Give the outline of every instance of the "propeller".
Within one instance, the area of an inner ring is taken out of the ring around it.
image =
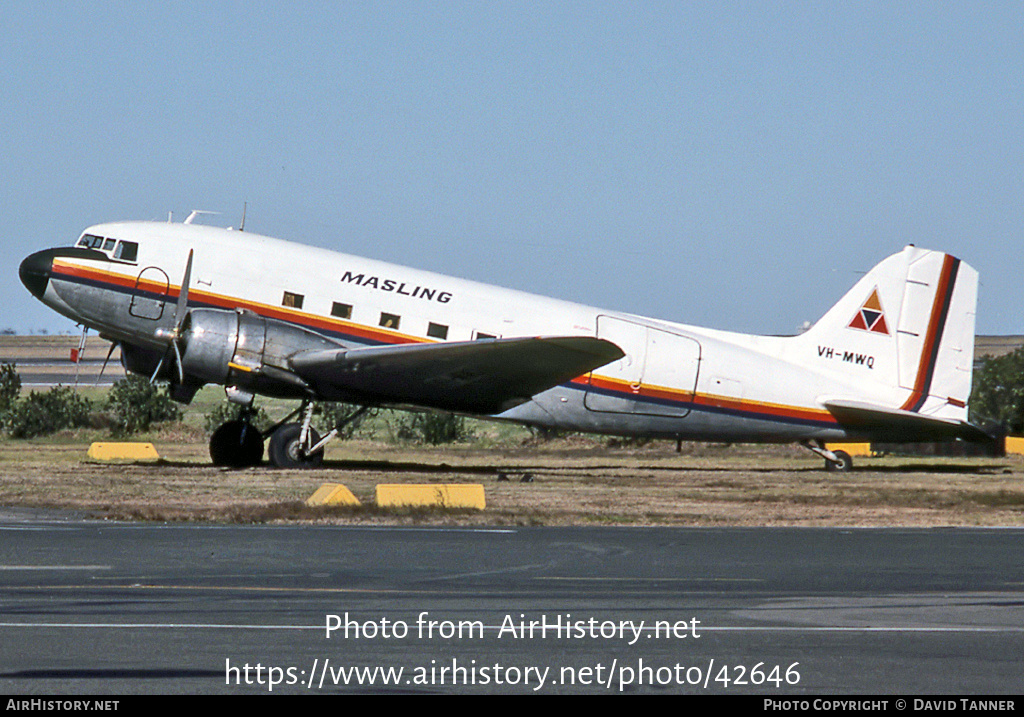
[[[114,351],[119,345],[117,342],[111,342],[111,345],[105,358],[100,371],[97,377],[94,385],[97,386],[99,385],[106,368],[112,355]]]
[[[157,365],[150,382],[154,383],[169,353],[173,349],[175,356],[175,363],[177,368],[179,383],[184,383],[181,352],[179,345],[181,330],[188,312],[187,304],[194,249],[190,249],[176,307],[174,324],[170,332],[159,328],[156,333],[157,337],[168,341],[168,346]]]

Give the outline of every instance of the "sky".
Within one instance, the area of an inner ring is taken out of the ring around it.
[[[788,334],[817,319],[876,263],[910,243],[955,254],[980,271],[978,334],[1024,334],[1024,42],[1024,4],[1017,2],[499,2],[53,2],[12,0],[0,10],[0,213],[6,228],[0,330],[74,332],[76,327],[32,298],[16,277],[20,260],[34,250],[70,244],[90,224],[127,219],[183,220],[193,208],[219,212],[203,222],[237,227],[246,208],[246,230],[611,309],[703,326],[753,333]]]

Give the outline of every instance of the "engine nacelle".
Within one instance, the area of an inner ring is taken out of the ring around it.
[[[187,316],[181,330],[182,368],[188,383],[214,383],[242,389],[249,392],[281,397],[300,397],[308,394],[308,385],[290,369],[287,358],[301,351],[338,348],[340,344],[310,330],[243,310],[192,309]]]

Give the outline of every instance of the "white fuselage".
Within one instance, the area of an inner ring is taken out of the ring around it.
[[[596,336],[617,343],[627,357],[535,396],[531,402],[492,417],[558,428],[606,433],[732,441],[743,440],[781,441],[853,437],[857,434],[841,428],[822,404],[822,397],[850,397],[876,404],[899,405],[892,386],[877,379],[886,355],[863,345],[810,333],[792,337],[751,336],[694,327],[581,305],[248,233],[190,224],[128,222],[91,226],[82,237],[102,237],[105,259],[66,256],[55,260],[44,303],[116,340],[159,349],[158,331],[170,327],[189,251],[194,251],[188,306],[246,310],[313,330],[347,347],[536,336]],[[109,239],[137,244],[133,262],[115,258]],[[106,302],[104,296],[119,294],[121,302]],[[125,295],[133,302],[125,312]]]

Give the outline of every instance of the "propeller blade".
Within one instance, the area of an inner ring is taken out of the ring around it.
[[[111,342],[111,346],[101,367],[101,370],[98,375],[94,385],[98,386],[101,380],[106,367],[115,349],[117,348],[118,344],[114,342]]]
[[[151,384],[155,383],[156,380],[171,348],[174,343],[173,338],[171,342],[167,347],[161,357],[156,367],[150,380]]]
[[[179,379],[179,384],[184,384],[184,377],[182,363],[182,358],[177,338],[171,342],[174,349],[177,371]]]
[[[191,272],[192,268],[194,250],[190,249],[176,307],[174,328],[175,336],[182,325],[187,311],[187,304]]]

